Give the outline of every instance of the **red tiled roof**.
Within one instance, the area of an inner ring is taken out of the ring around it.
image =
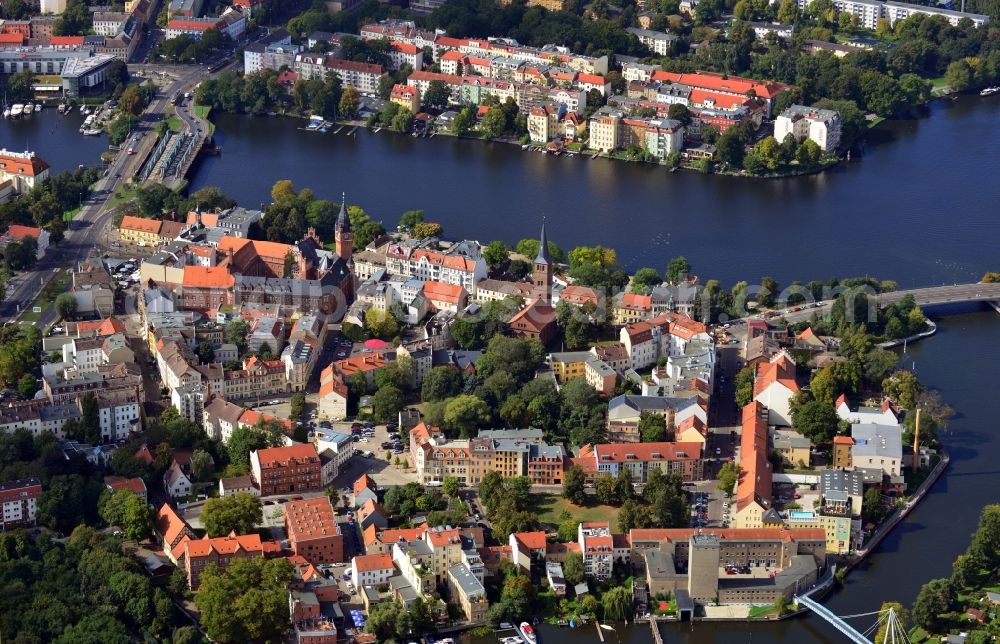
[[[221,555],[230,555],[242,552],[263,554],[263,546],[259,534],[237,535],[232,533],[224,537],[211,538],[207,536],[198,540],[188,540],[183,551],[185,555],[191,558],[205,557],[215,553]]]
[[[772,384],[776,382],[780,383],[793,392],[798,392],[799,388],[795,379],[795,364],[784,355],[779,354],[775,360],[758,364],[756,378],[754,384],[754,396],[759,395]]]
[[[622,443],[600,444],[594,446],[598,463],[679,460],[695,460],[700,459],[702,446],[700,443],[690,442],[654,442],[652,443]]]
[[[414,541],[422,538],[426,530],[426,526],[414,528],[396,529],[389,529],[381,531],[374,525],[370,525],[364,532],[364,541],[366,548],[371,546],[377,541],[387,545],[399,541]]]
[[[545,533],[541,531],[533,531],[531,532],[522,532],[514,533],[514,537],[520,545],[529,550],[545,550],[546,546],[546,540]]]
[[[575,304],[582,304],[588,302],[598,304],[600,296],[597,291],[591,287],[572,285],[562,290],[559,296],[560,301],[564,301]]]
[[[192,265],[184,266],[183,272],[183,286],[190,288],[201,288],[232,289],[235,284],[235,279],[226,267],[212,267]]]
[[[157,512],[155,519],[155,531],[160,534],[168,545],[174,543],[183,532],[187,525],[177,514],[172,507],[164,503]]]
[[[145,495],[147,491],[144,481],[140,478],[125,478],[117,476],[105,476],[104,481],[106,486],[113,491],[117,491],[125,489],[131,491],[139,496]]]
[[[24,35],[17,33],[0,33],[0,44],[6,45],[11,44],[15,45],[19,45],[23,44],[24,40]]]
[[[293,459],[303,461],[318,460],[318,456],[314,445],[309,443],[288,446],[262,449],[257,451],[257,457],[260,463],[261,467],[268,467],[281,466]]]
[[[387,570],[392,569],[394,565],[391,556],[385,553],[373,554],[357,556],[353,559],[354,567],[360,572],[369,572],[379,570]]]
[[[739,466],[741,470],[737,487],[737,506],[739,510],[755,502],[768,503],[772,496],[772,477],[773,473],[768,457],[768,431],[766,409],[761,403],[754,401],[744,407],[742,413],[742,428]]]
[[[594,74],[580,73],[577,77],[577,81],[580,83],[584,83],[596,85],[605,85],[607,82],[603,76]]]
[[[461,540],[458,529],[443,530],[439,529],[428,529],[425,534],[427,540],[431,546],[436,548],[456,544],[460,544]]]
[[[82,46],[84,43],[84,36],[52,36],[50,40],[50,45],[55,46]]]
[[[336,520],[333,507],[329,497],[322,496],[320,497],[298,501],[292,501],[284,505],[285,520],[290,539],[296,542],[342,534]]]
[[[758,97],[769,99],[773,98],[787,87],[783,84],[775,82],[760,82],[749,79],[706,72],[688,73],[679,73],[663,71],[656,71],[650,79],[656,81],[668,81],[688,85],[694,88],[730,92],[745,96],[748,91],[753,89]]]
[[[444,283],[436,281],[424,281],[424,294],[430,300],[444,302],[457,305],[461,303],[467,296],[467,292],[463,286]]]
[[[833,438],[833,443],[836,444],[853,445],[854,441],[852,437],[843,435],[838,435]]]
[[[633,293],[625,293],[622,297],[620,308],[632,310],[647,311],[652,311],[652,299],[651,295],[645,295]]]
[[[356,496],[366,489],[375,491],[376,487],[375,483],[368,474],[363,474],[353,483],[353,494]]]
[[[22,239],[26,237],[39,238],[41,234],[41,229],[33,227],[15,224],[13,224],[8,229],[6,235],[8,238],[15,239]]]
[[[124,216],[119,227],[121,230],[125,230],[158,234],[162,223],[160,220],[131,216]]]
[[[166,28],[169,30],[196,31],[206,31],[217,27],[217,23],[208,21],[193,20],[185,19],[173,19],[168,22]]]
[[[696,89],[692,89],[689,100],[692,105],[701,106],[705,106],[707,101],[712,101],[714,107],[722,109],[731,109],[748,103],[750,99],[743,95],[737,96],[712,91]]]

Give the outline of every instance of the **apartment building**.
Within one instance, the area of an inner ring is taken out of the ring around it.
[[[656,469],[664,473],[676,473],[685,481],[697,481],[703,479],[702,443],[658,442],[656,443],[620,443],[589,445],[582,447],[578,458],[593,462],[597,475],[607,473],[614,477],[622,470],[628,471],[636,484],[644,484],[652,470]]]
[[[37,500],[43,491],[40,481],[35,478],[30,478],[0,483],[0,506],[2,506],[2,524],[0,524],[0,531],[19,527],[35,525],[36,520]]]
[[[329,497],[323,496],[318,498],[287,502],[284,506],[285,526],[293,553],[302,557],[314,565],[344,562],[343,537],[339,525],[336,521],[334,510]]]
[[[774,129],[774,137],[779,142],[783,142],[790,133],[796,142],[800,143],[807,139],[811,140],[818,145],[823,152],[830,153],[835,152],[840,142],[841,132],[841,118],[839,113],[833,110],[816,108],[799,105],[793,105],[781,112],[775,120]]]
[[[252,451],[250,455],[251,474],[256,486],[261,490],[261,496],[318,490],[322,487],[321,463],[314,444],[296,444],[290,446],[264,449]]]

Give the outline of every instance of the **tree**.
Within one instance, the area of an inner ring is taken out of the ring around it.
[[[620,509],[618,517],[618,528],[620,532],[627,533],[634,528],[642,528],[650,526],[650,518],[648,509],[641,501],[634,499],[629,499],[623,503]]]
[[[839,419],[833,406],[823,401],[815,400],[808,400],[796,409],[792,414],[793,425],[805,436],[817,444],[823,444],[831,441],[837,430],[839,423]]]
[[[228,322],[226,328],[226,338],[229,343],[236,345],[241,354],[246,351],[247,345],[247,341],[250,331],[249,325],[245,319],[238,317]]]
[[[259,498],[253,495],[241,492],[234,495],[209,499],[202,508],[201,519],[210,537],[218,537],[228,535],[231,531],[239,535],[252,533],[263,520],[262,507]]]
[[[26,373],[18,380],[17,386],[20,397],[24,400],[28,400],[32,399],[39,388],[35,377],[32,374]]]
[[[878,489],[874,487],[870,487],[865,493],[863,497],[862,508],[862,518],[865,524],[870,523],[877,525],[883,520],[886,514],[886,506]]]
[[[370,308],[365,311],[364,315],[366,328],[372,336],[386,340],[393,339],[399,332],[399,324],[392,312],[380,310],[375,308]]]
[[[201,364],[210,364],[214,362],[215,358],[215,353],[213,347],[207,342],[203,341],[198,344],[195,352],[198,357]]]
[[[305,412],[306,399],[305,394],[301,392],[294,393],[290,400],[290,417],[293,419],[301,419]]]
[[[444,477],[442,488],[445,494],[452,498],[459,498],[460,484],[458,478],[451,476]]]
[[[479,491],[479,496],[487,510],[492,513],[497,506],[504,489],[504,480],[501,474],[493,470],[488,470],[480,482]]]
[[[616,491],[615,480],[610,473],[604,472],[597,477],[595,483],[595,489],[596,495],[600,503],[607,505],[613,504],[616,500]]]
[[[373,414],[376,419],[385,422],[396,418],[405,405],[405,399],[403,393],[399,388],[392,386],[388,386],[380,389],[372,396],[372,404]]]
[[[413,227],[413,236],[418,239],[424,239],[432,237],[441,237],[443,234],[443,228],[441,224],[432,222],[420,222]]]
[[[99,514],[107,524],[121,527],[128,539],[139,540],[148,536],[151,532],[153,524],[152,509],[131,491],[125,489],[103,494],[99,503]]]
[[[617,503],[620,505],[635,496],[635,492],[632,480],[631,471],[624,467],[619,470],[615,479],[615,495]]]
[[[954,592],[947,579],[934,579],[925,584],[921,589],[913,606],[912,615],[915,624],[930,632],[940,632],[947,622],[940,616],[951,609],[954,599]]]
[[[73,293],[62,293],[56,298],[55,303],[56,312],[62,320],[70,320],[74,319],[77,313],[77,302]]]
[[[569,552],[566,556],[562,564],[564,577],[567,583],[574,586],[580,583],[584,580],[584,566],[582,556],[579,552]]]
[[[430,82],[423,96],[423,102],[426,107],[433,108],[443,108],[448,105],[450,98],[450,91],[447,85],[443,81],[435,80]]]
[[[798,147],[795,154],[796,159],[800,165],[808,168],[817,165],[822,158],[823,152],[817,143],[811,139],[805,139]]]
[[[450,366],[440,366],[432,369],[425,375],[421,390],[421,400],[425,402],[443,400],[458,395],[462,389],[462,373],[457,369]]]
[[[400,216],[399,225],[402,228],[408,230],[412,230],[414,226],[424,221],[424,210],[410,210],[405,212]]]
[[[655,269],[649,268],[641,268],[632,276],[631,292],[644,294],[649,292],[651,288],[660,284],[661,280],[659,273]]]
[[[607,621],[623,621],[631,615],[632,609],[632,596],[631,589],[623,586],[617,586],[606,592],[602,598],[602,603],[604,610],[604,619]]]
[[[192,454],[190,462],[191,473],[194,479],[198,481],[204,481],[210,479],[215,469],[215,463],[213,457],[207,452],[197,448]]]
[[[495,269],[501,266],[507,262],[509,255],[509,250],[503,242],[499,240],[493,240],[483,248],[482,253],[483,258],[491,269]]]
[[[450,127],[452,133],[458,136],[464,135],[472,128],[475,123],[475,118],[473,109],[470,105],[460,110],[454,118]]]
[[[347,87],[342,92],[339,103],[339,110],[341,114],[347,118],[353,118],[357,113],[359,102],[359,96],[357,90],[352,87]]]
[[[889,610],[893,611],[904,633],[910,631],[910,614],[908,610],[904,608],[902,604],[897,602],[890,602],[886,601],[881,604],[880,613],[884,613]],[[894,641],[895,638],[889,634],[889,619],[884,619],[873,640],[875,644],[883,644]]]
[[[292,580],[292,568],[286,559],[236,558],[224,570],[214,564],[207,567],[201,573],[201,587],[195,598],[195,603],[201,613],[201,624],[206,630],[209,637],[219,642],[244,642],[253,640],[280,639],[287,629],[289,614],[287,586]]]
[[[230,463],[237,464],[249,468],[250,458],[250,452],[268,447],[267,437],[258,428],[241,425],[233,430],[226,443],[226,447],[229,457]]]
[[[563,494],[566,499],[577,505],[584,505],[587,501],[587,495],[585,487],[586,479],[586,475],[580,466],[574,465],[567,470],[564,476],[563,485]]]
[[[782,0],[777,13],[777,19],[779,23],[787,25],[794,25],[797,21],[799,17],[799,9],[797,3],[793,0]]]
[[[639,431],[642,442],[661,442],[667,440],[666,424],[666,420],[664,416],[651,412],[641,412],[639,422]]]
[[[450,432],[465,438],[474,436],[478,428],[490,422],[492,416],[488,405],[480,398],[470,395],[461,395],[452,399],[447,403],[444,414],[445,428]]]
[[[665,276],[666,281],[672,284],[678,284],[687,277],[691,270],[690,262],[683,256],[679,256],[670,260],[668,264]]]
[[[752,401],[755,376],[755,370],[753,366],[748,366],[741,369],[737,374],[735,381],[735,398],[737,407],[742,409]]]
[[[718,489],[724,493],[728,498],[732,498],[741,472],[741,468],[736,463],[728,462],[723,465],[718,474]]]
[[[922,385],[913,373],[905,370],[898,370],[882,381],[882,390],[889,398],[904,408],[909,409],[914,408],[923,389]]]
[[[506,115],[501,107],[497,106],[490,108],[481,120],[480,127],[484,139],[493,139],[498,137],[504,132],[506,125]]]

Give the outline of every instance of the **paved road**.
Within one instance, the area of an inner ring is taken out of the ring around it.
[[[179,92],[189,91],[196,83],[207,76],[207,70],[199,65],[169,69],[175,79],[149,104],[131,140],[122,146],[122,150],[107,167],[107,175],[98,180],[92,193],[84,203],[80,212],[70,224],[63,241],[50,249],[31,271],[18,276],[8,287],[6,299],[0,303],[0,319],[11,320],[19,316],[18,305],[21,313],[29,307],[44,285],[63,268],[73,268],[92,255],[99,256],[102,240],[106,246],[111,213],[108,203],[123,182],[137,172],[148,151],[156,142],[152,130],[169,106],[169,98]],[[55,320],[54,307],[50,307],[34,325],[44,328]],[[193,115],[178,115],[190,124],[195,122]],[[131,146],[137,154],[128,155],[127,151]]]

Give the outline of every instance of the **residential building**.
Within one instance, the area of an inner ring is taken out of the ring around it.
[[[838,417],[852,424],[875,424],[892,426],[900,424],[889,400],[885,400],[879,408],[860,407],[856,410],[852,411],[847,403],[846,396],[841,395],[835,403]]]
[[[613,151],[620,146],[619,137],[619,128],[623,114],[619,111],[605,105],[592,115],[588,125],[590,132],[589,148],[604,153]]]
[[[387,553],[377,553],[357,556],[353,558],[351,565],[351,578],[354,585],[359,591],[366,586],[378,586],[386,583],[395,573],[395,566],[391,555]]]
[[[369,501],[378,501],[378,489],[373,479],[366,474],[362,474],[353,484],[354,507],[359,507],[364,505]]]
[[[637,370],[650,366],[660,358],[684,353],[689,342],[711,343],[712,339],[703,323],[697,322],[686,316],[676,313],[664,313],[653,318],[624,326],[620,332],[620,339],[629,355],[631,368]]]
[[[753,400],[761,403],[767,410],[767,423],[771,425],[792,426],[790,407],[791,398],[800,390],[795,377],[796,363],[787,352],[781,351],[773,356],[770,361],[758,363],[754,383],[754,393]]]
[[[901,477],[902,455],[902,439],[901,434],[902,428],[898,425],[883,425],[871,423],[858,423],[851,426],[851,438],[853,442],[851,449],[851,463],[855,469],[867,469],[879,471],[891,479]]]
[[[250,455],[250,467],[254,482],[261,491],[261,496],[318,490],[321,486],[321,462],[313,444],[295,444],[290,446],[264,449],[252,451]]]
[[[15,241],[20,242],[27,238],[33,238],[36,242],[36,259],[41,259],[44,255],[49,245],[49,232],[43,229],[17,224],[11,224],[0,238],[0,249],[6,249],[8,244]]]
[[[414,114],[419,113],[421,104],[420,93],[418,88],[413,86],[401,84],[395,84],[392,89],[390,95],[390,102],[408,110]]]
[[[812,447],[811,441],[800,433],[793,430],[774,429],[771,435],[772,447],[773,451],[781,457],[782,461],[787,467],[796,468],[808,467],[810,463],[810,451]]]
[[[179,517],[175,510],[165,502],[159,509],[154,519],[154,531],[159,538],[158,544],[170,561],[176,564],[178,562],[175,551],[179,554],[182,542],[196,538],[195,534],[185,521]]]
[[[142,478],[137,477],[133,478],[127,478],[116,476],[104,476],[105,487],[113,493],[122,490],[128,490],[140,498],[144,503],[147,502],[147,489],[145,483]]]
[[[377,501],[369,500],[358,508],[356,516],[358,525],[362,531],[367,530],[370,526],[374,526],[378,529],[385,529],[388,525],[388,521],[382,508]]]
[[[176,461],[174,461],[164,474],[163,479],[164,487],[168,495],[174,498],[183,498],[191,495],[192,487],[191,481]]]
[[[220,497],[231,496],[240,493],[250,494],[254,496],[259,496],[260,492],[253,484],[253,478],[249,475],[241,475],[243,476],[227,477],[221,478],[219,482],[219,493]]]
[[[861,515],[864,493],[864,475],[861,471],[841,469],[825,469],[821,471],[820,484],[821,505],[819,509],[821,513],[839,516],[853,517]]]
[[[768,432],[767,411],[760,402],[753,401],[742,409],[742,427],[739,458],[740,473],[736,487],[736,501],[733,520],[734,528],[764,528],[764,514],[772,508],[773,489],[772,483],[773,469],[768,457]]]
[[[653,53],[659,56],[667,56],[671,51],[673,44],[677,39],[677,36],[667,33],[645,29],[635,28],[627,28],[626,31],[636,36],[642,44],[646,45]]]
[[[584,572],[586,576],[595,578],[598,582],[610,579],[613,569],[613,560],[614,546],[609,523],[601,521],[591,521],[578,524],[578,536],[577,540],[584,565]]]
[[[644,412],[663,416],[667,431],[674,431],[686,419],[693,416],[698,418],[704,423],[708,423],[707,405],[696,396],[686,397],[636,396],[629,394],[623,394],[612,399],[609,403],[607,422],[608,438],[614,442],[636,443],[640,441],[638,428],[641,416]]]
[[[36,477],[0,483],[0,506],[2,506],[2,524],[0,524],[0,530],[4,531],[15,528],[36,525],[37,500],[43,491],[40,481]]]
[[[182,565],[188,576],[190,589],[197,590],[200,586],[200,575],[207,566],[214,565],[224,569],[235,559],[263,557],[264,547],[258,534],[238,535],[232,532],[229,536],[214,538],[190,539],[184,538],[180,545],[176,547],[178,564]]]
[[[832,467],[836,469],[849,469],[853,468],[852,456],[851,454],[854,442],[850,436],[838,435],[833,438],[833,458]]]
[[[798,105],[792,105],[775,118],[774,137],[781,143],[789,133],[798,144],[807,139],[815,142],[824,153],[831,153],[836,151],[840,141],[841,131],[841,118],[839,113],[833,110],[823,109]]]
[[[36,185],[48,178],[50,165],[31,151],[17,152],[0,149],[0,185],[9,180],[13,182],[14,191],[20,193],[30,192]],[[0,64],[0,74],[5,72],[2,62]],[[14,73],[13,69],[8,73]]]
[[[605,473],[617,476],[620,470],[627,470],[635,484],[645,484],[650,471],[656,469],[664,473],[676,473],[685,481],[697,481],[703,479],[702,443],[656,442],[654,443],[621,443],[599,444],[581,448],[579,458],[592,460],[598,475]]]
[[[206,32],[212,29],[219,29],[219,19],[216,17],[207,17],[203,18],[193,17],[186,17],[184,18],[175,18],[168,21],[165,31],[165,39],[171,39],[176,38],[182,35],[188,36],[196,40],[200,40]]]
[[[476,625],[485,623],[485,615],[489,605],[484,587],[481,580],[476,577],[465,563],[458,563],[448,568],[448,585],[452,598],[456,600],[464,615],[466,622],[470,625]]]
[[[289,502],[284,505],[285,525],[292,551],[297,555],[301,556],[314,565],[333,563],[342,563],[344,559],[344,540],[329,497],[322,496],[317,498]]]

